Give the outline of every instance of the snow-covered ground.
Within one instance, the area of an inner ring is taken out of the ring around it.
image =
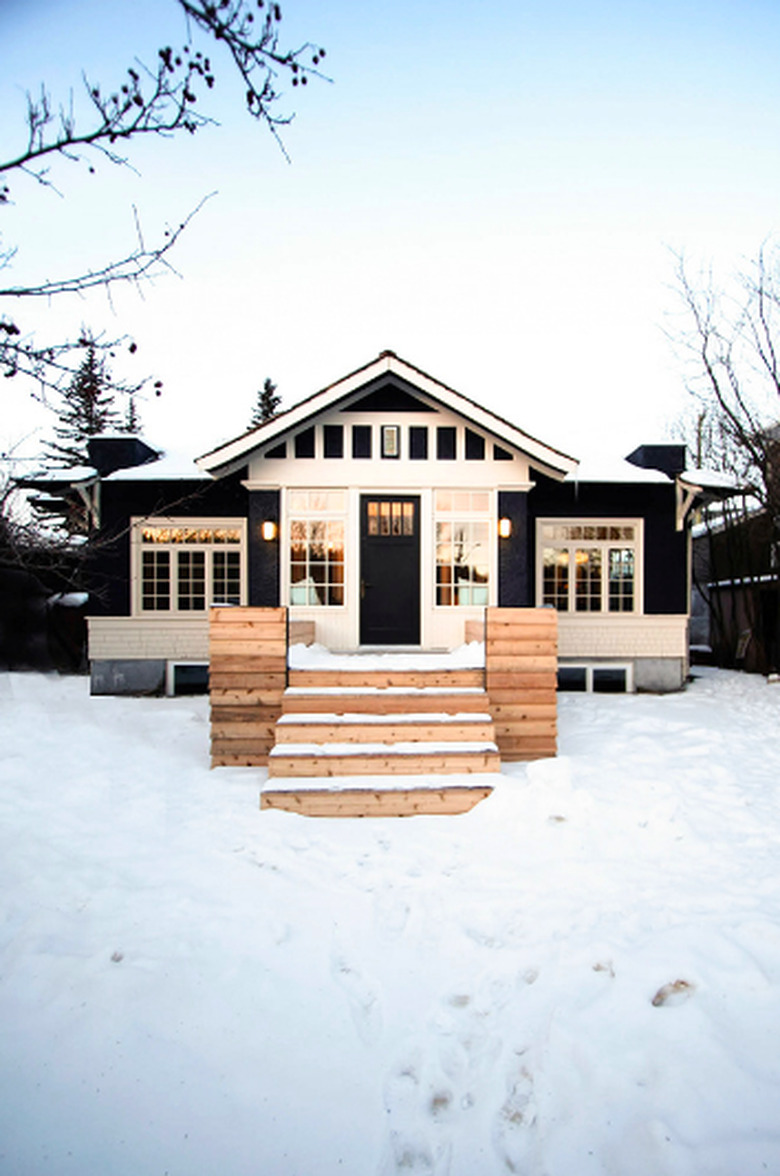
[[[16,1176],[390,1176],[395,1173],[443,1176],[756,1176],[780,1172],[780,687],[758,678],[707,670],[683,695],[561,697],[559,759],[507,768],[493,797],[465,816],[365,821],[317,821],[257,808],[264,773],[250,769],[208,769],[207,700],[89,699],[85,679],[0,674],[0,1173]]]

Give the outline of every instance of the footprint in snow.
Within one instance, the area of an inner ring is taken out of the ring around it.
[[[332,960],[331,970],[335,980],[346,994],[351,1015],[360,1039],[368,1046],[377,1042],[382,1032],[382,1015],[380,998],[378,988],[368,980],[341,955],[335,955]]]
[[[444,1083],[432,1084],[422,1079],[422,1063],[420,1051],[414,1050],[390,1072],[384,1086],[385,1109],[390,1121],[388,1136],[378,1171],[378,1176],[392,1176],[409,1173],[415,1176],[448,1176],[451,1158],[451,1144],[449,1139],[441,1133],[443,1125],[449,1118],[453,1103],[453,1094]]]
[[[674,1006],[684,1003],[693,993],[695,986],[690,982],[683,979],[678,979],[662,986],[656,993],[651,1002],[654,1007]]]
[[[528,1068],[521,1064],[507,1076],[507,1095],[496,1117],[493,1130],[493,1145],[497,1155],[509,1173],[520,1173],[526,1171],[534,1141],[534,1129],[537,1118],[532,1076]]]
[[[432,1144],[421,1134],[391,1131],[384,1155],[378,1170],[378,1176],[438,1176],[449,1176],[451,1158],[451,1146],[449,1141]]]

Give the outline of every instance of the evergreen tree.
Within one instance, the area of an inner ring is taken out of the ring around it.
[[[54,429],[56,441],[47,441],[47,458],[51,465],[65,468],[90,464],[87,446],[88,438],[120,427],[111,378],[102,355],[98,352],[94,339],[88,335],[85,340],[85,355],[70,384],[61,394],[63,401],[58,412],[59,422]],[[138,420],[133,407],[134,423]]]
[[[277,387],[270,378],[266,378],[262,389],[257,392],[257,400],[250,423],[250,428],[255,428],[269,420],[276,415],[282,399],[276,392]]]
[[[121,432],[133,435],[139,435],[142,430],[142,426],[136,403],[136,398],[134,392],[129,392],[127,406],[123,423],[121,427]]]

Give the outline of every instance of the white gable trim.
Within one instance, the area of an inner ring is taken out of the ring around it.
[[[249,454],[325,411],[339,401],[385,374],[394,374],[425,394],[526,455],[543,472],[559,480],[577,469],[577,460],[543,443],[398,357],[393,352],[383,352],[377,359],[306,399],[262,425],[198,458],[196,464],[203,470],[216,476],[226,473],[244,463]]]

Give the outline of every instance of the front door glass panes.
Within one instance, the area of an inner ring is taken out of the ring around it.
[[[406,501],[378,501],[370,500],[367,504],[367,528],[369,536],[414,536],[414,503]]]

